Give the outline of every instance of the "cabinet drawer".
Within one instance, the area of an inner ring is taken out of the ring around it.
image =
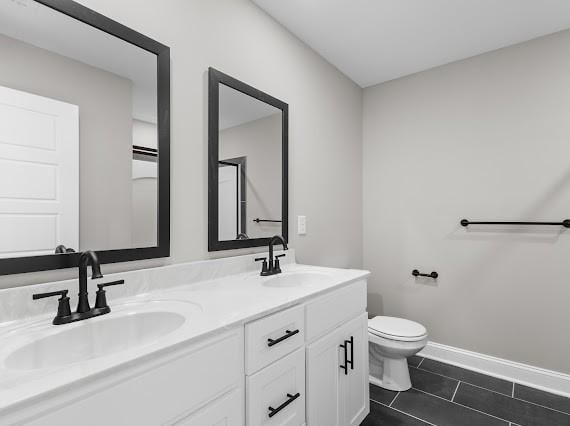
[[[246,366],[246,374],[252,374],[275,361],[290,353],[304,344],[304,311],[303,306],[297,306],[247,324],[245,328]]]
[[[299,426],[305,424],[305,350],[302,348],[269,366],[246,379],[246,422],[248,426],[272,425],[287,426]]]
[[[314,301],[307,303],[306,308],[306,333],[307,341],[311,341],[331,330],[339,326],[343,323],[365,312],[367,301],[367,288],[366,281],[359,281],[320,297]]]

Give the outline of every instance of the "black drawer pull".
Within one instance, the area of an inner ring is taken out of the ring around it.
[[[291,330],[286,330],[286,334],[276,339],[267,338],[268,343],[268,346],[271,347],[295,335],[299,333],[299,329],[295,329],[297,330],[289,331]]]
[[[300,393],[297,393],[294,395],[287,393],[287,397],[288,397],[287,401],[286,401],[276,408],[268,407],[269,412],[268,415],[269,419],[275,415],[290,404],[295,400],[300,397]]]

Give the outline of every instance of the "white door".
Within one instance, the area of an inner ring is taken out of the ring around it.
[[[306,385],[307,399],[307,425],[312,426],[344,426],[341,416],[341,376],[344,372],[340,367],[345,359],[341,359],[340,343],[342,342],[341,335],[337,329],[308,346],[306,355],[307,359]]]
[[[224,166],[219,168],[218,214],[219,229],[218,230],[218,237],[220,241],[234,240],[237,238],[238,222],[238,210],[237,206],[238,188],[238,175],[236,171],[237,168],[232,166]]]
[[[0,86],[0,233],[0,257],[7,257],[52,254],[57,245],[62,244],[79,250],[79,112],[77,106]]]
[[[368,359],[368,341],[367,328],[368,318],[366,313],[352,320],[342,327],[342,334],[341,339],[347,342],[348,358],[350,362],[347,376],[342,370],[341,379],[343,383],[341,388],[342,412],[343,424],[349,426],[355,426],[359,425],[369,413],[369,395],[368,372],[369,368]],[[344,353],[342,353],[343,359],[344,362]]]

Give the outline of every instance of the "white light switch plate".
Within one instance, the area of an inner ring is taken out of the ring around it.
[[[298,216],[298,220],[297,225],[298,235],[306,235],[306,216]]]

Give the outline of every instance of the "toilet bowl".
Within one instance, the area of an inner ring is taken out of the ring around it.
[[[378,316],[368,320],[368,326],[369,338],[370,382],[383,388],[395,391],[404,391],[411,388],[411,384],[407,361],[407,357],[414,355],[426,346],[428,336],[426,328],[420,324],[406,319],[382,316]]]

